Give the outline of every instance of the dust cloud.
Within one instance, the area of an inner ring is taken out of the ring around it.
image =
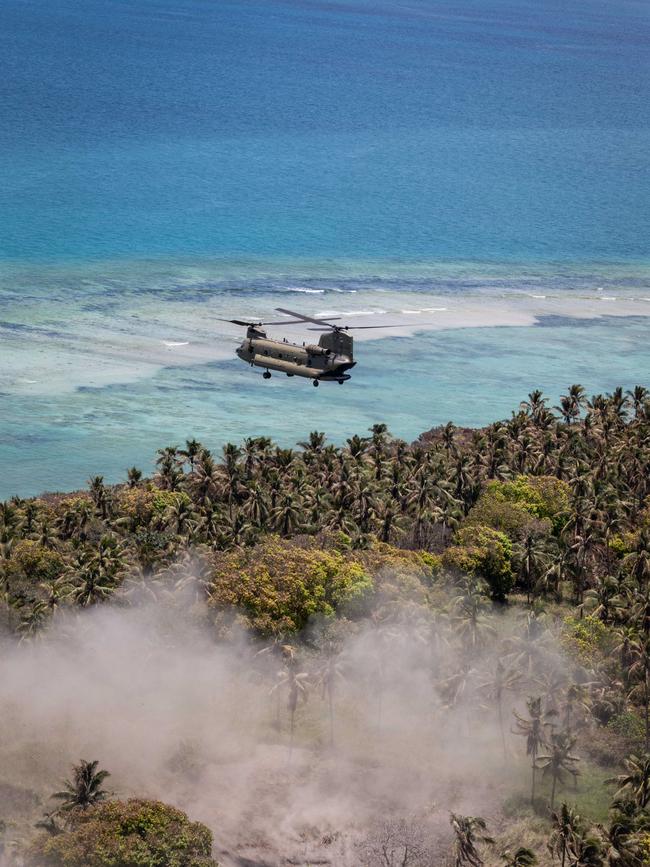
[[[30,835],[35,820],[54,805],[48,799],[79,759],[96,760],[112,773],[106,784],[117,797],[154,797],[175,805],[213,829],[216,859],[224,866],[333,864],[339,867],[383,863],[376,854],[382,835],[411,834],[434,863],[442,864],[451,839],[449,811],[484,815],[496,823],[503,786],[512,783],[512,757],[521,754],[523,745],[509,731],[512,706],[522,706],[521,694],[504,691],[501,723],[490,682],[516,625],[511,616],[491,618],[502,621],[505,640],[490,635],[470,647],[458,626],[448,619],[402,608],[387,618],[313,624],[301,647],[260,644],[242,632],[216,642],[206,606],[187,595],[169,594],[128,604],[119,602],[76,613],[59,614],[41,640],[17,645],[4,642],[0,664],[0,816],[7,824],[6,840]],[[294,731],[291,735],[292,698],[295,702]]]

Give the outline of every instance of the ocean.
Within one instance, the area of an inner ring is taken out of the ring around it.
[[[262,432],[289,446],[318,428],[338,442],[380,420],[406,439],[447,420],[475,426],[508,415],[532,388],[543,387],[553,404],[567,385],[580,381],[591,393],[648,382],[650,290],[650,120],[650,7],[644,2],[481,0],[388,2],[99,0],[3,0],[0,14],[0,497],[79,487],[93,473],[117,482],[134,462],[149,471],[157,448],[195,436],[212,448]],[[271,317],[276,306],[349,317],[349,322],[398,325],[357,344],[352,382],[313,389],[306,380],[262,379],[233,356],[239,332],[218,317]]]

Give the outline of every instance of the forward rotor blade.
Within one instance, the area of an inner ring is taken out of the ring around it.
[[[328,319],[311,317],[285,308],[275,308],[278,312],[295,317],[305,322],[310,322],[319,325],[328,325],[332,321],[337,321],[342,317],[329,317]]]
[[[272,322],[259,322],[247,321],[236,319],[227,319],[218,317],[217,320],[230,323],[245,327],[253,326],[272,325],[300,324],[301,320],[278,321]]]
[[[248,327],[249,326],[258,323],[254,323],[236,319],[229,319],[217,317],[217,320],[233,324],[240,326]]]

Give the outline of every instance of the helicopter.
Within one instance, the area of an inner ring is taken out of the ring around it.
[[[264,368],[263,379],[270,379],[273,371],[285,374],[289,377],[298,376],[311,379],[316,388],[320,382],[337,382],[341,385],[352,377],[348,373],[355,365],[353,354],[353,337],[347,332],[359,329],[376,329],[394,327],[390,325],[353,326],[332,324],[342,318],[337,316],[325,319],[308,316],[285,308],[275,308],[277,312],[293,318],[286,320],[255,323],[237,319],[223,319],[219,320],[247,328],[246,338],[236,350],[237,356],[252,366]],[[269,338],[263,327],[309,323],[311,331],[323,331],[317,344],[289,342],[286,338],[281,340]]]

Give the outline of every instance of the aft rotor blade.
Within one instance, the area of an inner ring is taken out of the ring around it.
[[[392,324],[375,325],[359,326],[338,326],[338,330],[357,330],[394,328],[409,327],[418,327],[426,323],[396,323]],[[327,331],[327,328],[322,327],[320,328],[312,328],[306,329],[312,331]]]
[[[267,321],[259,323],[259,324],[264,325],[273,325],[271,326],[279,325],[302,324],[302,320],[296,319],[290,319],[292,320],[275,321],[271,322]]]
[[[275,308],[278,312],[295,317],[305,322],[310,322],[319,325],[328,325],[330,321],[335,321],[340,319],[342,317],[329,317],[328,319],[311,317],[285,308]]]
[[[417,327],[426,323],[395,323],[391,324],[373,325],[347,326],[347,330],[370,329],[397,328],[406,327]]]

